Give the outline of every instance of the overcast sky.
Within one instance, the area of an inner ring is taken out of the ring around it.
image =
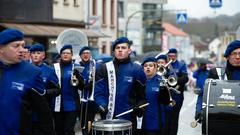
[[[240,0],[222,0],[222,7],[217,9],[210,8],[209,4],[209,0],[168,0],[168,4],[164,5],[165,9],[186,9],[189,17],[199,18],[204,17],[213,17],[222,14],[230,15],[234,15],[236,13],[240,12],[240,7],[239,9],[240,1]]]

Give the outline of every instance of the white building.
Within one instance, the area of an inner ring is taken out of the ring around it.
[[[54,0],[53,13],[53,17],[54,19],[63,20],[68,20],[81,22],[85,22],[86,24],[86,28],[89,29],[93,30],[97,33],[99,33],[100,37],[96,43],[90,45],[95,49],[95,53],[99,52],[100,53],[105,53],[110,54],[111,52],[111,42],[116,39],[117,35],[117,0]]]

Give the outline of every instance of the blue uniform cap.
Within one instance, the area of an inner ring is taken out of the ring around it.
[[[31,45],[25,45],[24,48],[29,50],[31,47]]]
[[[168,52],[169,53],[177,53],[177,49],[175,48],[170,48]]]
[[[23,33],[20,31],[16,29],[6,29],[1,32],[0,33],[0,45],[5,45],[11,42],[15,41],[19,41],[23,40]]]
[[[63,51],[66,49],[71,49],[72,51],[72,45],[68,44],[64,45],[60,50],[60,55],[62,52]]]
[[[128,43],[129,46],[132,45],[132,41],[131,41],[126,37],[121,37],[117,38],[113,43],[112,41],[112,51],[114,51],[116,46],[116,45],[124,43]]]
[[[157,59],[157,60],[161,59],[165,59],[163,60],[167,61],[167,55],[162,54],[158,56]]]
[[[240,40],[236,40],[232,42],[228,45],[226,50],[224,54],[224,57],[228,57],[231,53],[233,51],[238,48],[240,48]]]
[[[37,51],[41,51],[41,52],[45,51],[45,50],[43,45],[38,43],[39,44],[36,44],[32,45],[30,49],[28,50],[31,52]]]
[[[143,66],[145,63],[150,62],[157,62],[157,59],[154,57],[148,57],[146,58],[145,58],[141,65]]]
[[[85,46],[81,48],[79,52],[79,56],[80,55],[86,50],[90,50],[90,47],[86,46]]]

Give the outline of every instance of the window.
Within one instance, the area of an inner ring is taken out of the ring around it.
[[[78,1],[79,0],[74,0],[74,6],[77,7],[79,6]]]
[[[62,1],[65,3],[62,3],[66,6],[70,5],[69,4],[69,1],[67,0]]]
[[[105,25],[106,25],[106,0],[103,0],[102,3],[102,24]]]
[[[92,15],[97,15],[97,0],[92,0]]]
[[[118,17],[124,18],[124,2],[123,1],[119,1],[118,4]]]
[[[110,12],[111,16],[110,20],[111,22],[110,21],[112,27],[113,26],[114,26],[115,19],[114,21],[115,17],[115,9],[114,0],[111,0],[111,14]]]

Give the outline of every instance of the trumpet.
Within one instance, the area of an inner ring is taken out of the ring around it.
[[[71,74],[71,78],[70,82],[73,87],[74,85],[74,87],[79,85],[79,81],[77,77],[74,73],[75,69],[77,72],[77,73],[81,73],[83,70],[83,68],[79,66],[75,66],[73,65],[72,73]]]
[[[170,101],[169,106],[175,106],[176,102],[176,101],[172,99],[172,96],[170,91],[172,91],[178,94],[180,94],[180,91],[177,90],[179,86],[177,86],[177,76],[173,75],[171,75],[166,78],[166,76],[169,71],[167,68],[168,68],[168,67],[172,62],[172,60],[170,60],[167,64],[163,65],[158,65],[158,70],[161,77],[162,75],[163,82],[159,85],[161,86],[165,86],[167,89]]]
[[[79,81],[76,76],[77,75],[75,75],[72,73],[70,82],[72,86],[75,86],[73,87],[78,86],[79,82]]]
[[[167,64],[163,65],[159,64],[161,65],[158,65],[158,70],[161,76],[162,76],[166,75],[168,71],[167,68],[172,62],[172,60],[170,60]]]

